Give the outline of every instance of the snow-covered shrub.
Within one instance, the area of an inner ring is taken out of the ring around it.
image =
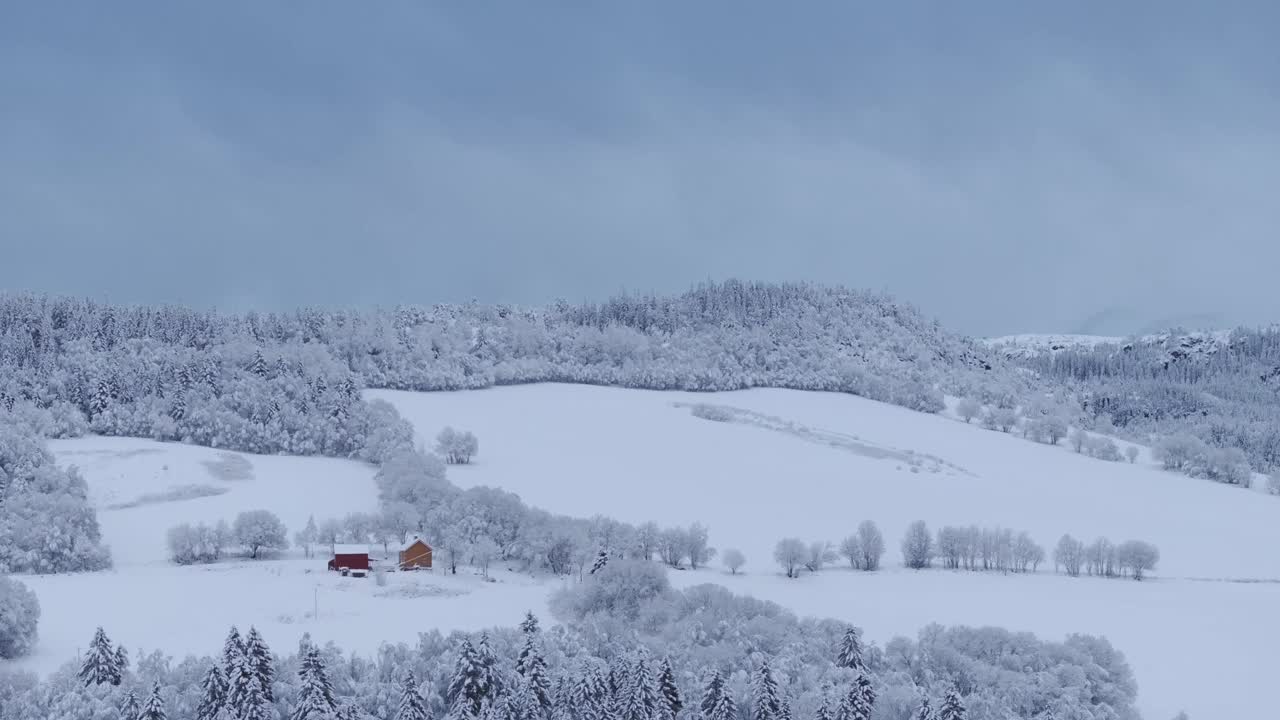
[[[1125,448],[1124,453],[1125,457],[1130,464],[1135,463],[1140,451],[1138,447],[1133,445],[1130,445]]]
[[[735,418],[735,413],[729,408],[722,406],[704,403],[697,403],[691,406],[691,414],[696,417],[717,422],[732,422]]]
[[[286,528],[279,518],[273,513],[267,510],[251,510],[242,512],[236,518],[232,527],[232,532],[236,542],[243,546],[250,558],[257,559],[260,553],[285,550],[289,547]]]
[[[1117,462],[1122,459],[1117,443],[1111,438],[1098,435],[1086,437],[1084,448],[1085,452],[1092,457],[1102,460],[1112,462]]]
[[[924,521],[915,521],[909,527],[902,541],[903,563],[905,567],[916,569],[922,569],[930,566],[936,553],[932,536]]]
[[[745,565],[746,559],[744,554],[739,550],[731,548],[724,551],[721,558],[724,567],[730,570],[731,574],[736,574]]]
[[[1015,408],[1008,408],[994,407],[987,410],[983,417],[983,423],[985,427],[1007,433],[1011,432],[1018,425],[1019,417]]]
[[[1280,470],[1269,474],[1267,481],[1267,490],[1269,494],[1276,495],[1280,495]]]
[[[1154,459],[1162,464],[1164,469],[1181,471],[1191,467],[1203,467],[1207,456],[1208,448],[1201,440],[1193,436],[1185,434],[1177,434],[1160,439],[1152,449]]]
[[[211,526],[201,523],[194,525],[184,523],[169,529],[167,533],[167,543],[171,560],[178,565],[218,562],[232,538],[226,522]]]
[[[25,655],[35,644],[40,610],[36,595],[19,581],[0,575],[0,658],[11,659]]]

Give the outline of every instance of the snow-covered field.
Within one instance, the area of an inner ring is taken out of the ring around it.
[[[1190,578],[1280,579],[1280,504],[1270,497],[1137,465],[1107,463],[944,418],[837,394],[768,390],[699,395],[578,386],[538,385],[459,393],[371,393],[392,402],[415,424],[426,443],[445,423],[476,432],[482,444],[478,464],[451,472],[459,485],[491,484],[515,491],[534,504],[574,515],[603,513],[631,521],[708,524],[715,547],[740,549],[748,556],[747,576],[734,578],[718,572],[672,573],[677,585],[714,581],[807,614],[848,619],[862,625],[875,641],[914,632],[929,622],[997,625],[1059,638],[1073,631],[1107,635],[1129,658],[1141,686],[1140,705],[1150,718],[1170,717],[1183,707],[1194,717],[1244,717],[1269,707],[1270,658],[1279,632],[1280,583],[1206,582]],[[1052,576],[1051,567],[1034,577],[898,570],[897,542],[909,521],[1002,526],[1027,530],[1050,551],[1060,535],[1151,540],[1163,553],[1157,578],[1140,582]],[[866,517],[880,524],[889,547],[888,571],[869,575],[834,568],[793,582],[780,577],[771,560],[774,543],[784,535],[837,542]],[[699,419],[673,402],[727,405],[795,423],[789,430]],[[828,441],[843,435],[883,447],[926,453],[962,470],[911,471],[910,464]],[[1239,658],[1239,662],[1196,662],[1203,657]]]
[[[748,557],[747,575],[731,577],[717,569],[671,573],[677,586],[710,581],[790,607],[799,613],[856,621],[876,641],[914,632],[927,623],[998,625],[1057,638],[1076,631],[1106,635],[1128,656],[1141,686],[1140,705],[1149,719],[1161,720],[1184,708],[1194,717],[1259,717],[1268,712],[1275,638],[1280,637],[1280,583],[1203,581],[1192,578],[1280,580],[1280,503],[1258,494],[1139,466],[1102,462],[950,420],[843,395],[770,390],[701,395],[539,384],[459,393],[370,392],[397,405],[427,442],[446,424],[477,432],[481,445],[477,464],[449,471],[456,484],[499,486],[553,511],[669,524],[706,523],[717,548],[739,547]],[[52,444],[61,461],[81,466],[100,509],[196,485],[203,496],[101,511],[100,518],[118,567],[110,573],[26,579],[43,604],[40,645],[22,664],[45,672],[73,657],[99,623],[131,648],[162,649],[173,655],[217,650],[228,624],[256,624],[273,644],[290,647],[304,631],[354,651],[371,652],[384,640],[413,641],[419,631],[510,624],[527,608],[539,613],[556,582],[501,573],[493,584],[469,575],[400,574],[386,587],[324,573],[322,558],[179,568],[165,562],[164,530],[178,522],[232,519],[237,511],[262,507],[276,511],[293,531],[312,513],[319,518],[375,508],[372,467],[337,460],[230,455],[209,449],[125,439],[89,438]],[[1064,531],[1081,538],[1146,539],[1161,547],[1158,577],[1142,582],[1053,576],[1051,567],[1032,577],[897,569],[897,539],[914,519],[940,524],[1001,525],[1029,532],[1049,550]],[[869,574],[834,568],[790,582],[770,562],[774,543],[785,535],[837,542],[865,518],[879,522],[889,547],[886,571]],[[707,403],[746,410],[729,423],[700,419],[679,403]]]

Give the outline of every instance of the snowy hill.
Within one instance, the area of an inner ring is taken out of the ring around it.
[[[671,524],[706,523],[715,547],[741,549],[749,559],[743,576],[730,576],[718,568],[670,573],[678,586],[712,581],[811,615],[855,621],[877,642],[915,633],[927,623],[996,625],[1058,639],[1075,632],[1105,635],[1127,656],[1141,685],[1140,704],[1148,718],[1168,718],[1184,707],[1194,717],[1257,716],[1269,706],[1267,663],[1190,663],[1186,656],[1268,658],[1280,625],[1273,617],[1280,595],[1280,560],[1272,551],[1280,539],[1280,505],[1249,492],[1156,470],[1144,454],[1136,465],[1103,462],[949,419],[840,394],[761,389],[705,395],[547,384],[450,393],[368,392],[397,406],[427,444],[445,424],[475,432],[481,440],[477,464],[450,469],[450,479],[461,486],[490,485],[519,493],[528,502],[559,513]],[[75,656],[99,623],[132,648],[163,650],[177,656],[218,646],[228,624],[256,624],[271,643],[291,646],[303,632],[367,655],[385,641],[413,642],[419,631],[511,624],[527,608],[544,614],[548,595],[563,582],[498,571],[496,584],[472,575],[400,574],[385,587],[323,573],[323,560],[292,555],[280,560],[176,568],[165,561],[164,532],[178,522],[229,520],[241,509],[271,508],[295,531],[311,513],[320,518],[376,507],[372,467],[341,460],[250,455],[142,440],[87,438],[51,443],[60,462],[80,465],[117,564],[110,573],[24,578],[39,596],[44,612],[37,652],[17,664],[46,672]],[[898,542],[907,524],[919,518],[930,524],[996,525],[1027,531],[1050,551],[1060,535],[1148,540],[1163,554],[1155,577],[1143,582],[1054,576],[1051,563],[1032,576],[900,569]],[[835,567],[787,581],[772,561],[773,546],[784,535],[837,543],[866,518],[881,525],[888,548],[883,571],[868,574]]]

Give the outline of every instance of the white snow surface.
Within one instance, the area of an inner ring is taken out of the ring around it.
[[[371,392],[397,405],[427,445],[445,424],[477,433],[481,448],[475,465],[451,469],[451,479],[462,486],[493,485],[519,493],[529,503],[581,517],[601,513],[634,522],[653,519],[664,525],[701,521],[709,526],[714,547],[742,549],[748,559],[747,576],[731,577],[718,570],[671,573],[677,586],[709,581],[789,607],[802,615],[833,617],[858,623],[876,642],[914,633],[928,623],[1002,626],[1059,640],[1073,632],[1105,635],[1127,656],[1140,684],[1140,707],[1149,718],[1171,717],[1184,707],[1193,717],[1243,717],[1269,709],[1269,681],[1280,625],[1275,608],[1280,597],[1280,502],[1254,493],[1162,471],[1148,464],[1108,463],[961,422],[846,395],[765,389],[713,394],[668,393],[584,386],[534,385],[458,393]],[[924,518],[933,530],[944,524],[1000,525],[1028,532],[1049,551],[1064,532],[1080,538],[1145,539],[1162,551],[1157,577],[1142,582],[1054,576],[1051,562],[1035,576],[901,570],[898,543],[908,523]],[[771,559],[774,543],[785,535],[837,543],[865,518],[878,522],[887,540],[886,571],[867,575],[835,567],[793,582],[781,577]],[[947,462],[935,472],[902,463],[810,441],[839,433],[878,446],[915,450]],[[704,403],[734,407],[792,421],[796,432],[701,419],[674,403]]]
[[[1137,466],[1103,462],[956,421],[845,395],[764,389],[718,394],[673,393],[548,384],[452,393],[369,392],[397,405],[429,447],[445,424],[478,434],[481,450],[474,465],[450,468],[450,479],[461,486],[490,485],[517,492],[528,502],[561,513],[673,524],[706,523],[716,548],[740,548],[748,558],[745,575],[731,576],[717,568],[670,573],[677,587],[711,581],[791,608],[799,614],[839,618],[859,624],[874,642],[915,633],[927,623],[995,625],[1059,640],[1073,632],[1105,635],[1126,655],[1138,678],[1143,715],[1160,720],[1184,709],[1194,717],[1262,717],[1269,711],[1280,602],[1280,501],[1254,493],[1160,471],[1144,455]],[[98,508],[194,484],[229,488],[222,494],[102,511],[99,516],[117,568],[105,573],[22,578],[38,594],[43,612],[36,654],[13,664],[45,673],[74,658],[100,624],[132,650],[160,649],[174,656],[217,652],[228,625],[256,625],[274,647],[292,648],[303,632],[367,655],[385,641],[415,642],[418,631],[511,625],[528,609],[546,617],[546,597],[563,582],[497,571],[489,584],[472,574],[393,573],[387,586],[325,572],[327,549],[314,556],[176,568],[165,559],[165,531],[178,522],[232,520],[240,510],[265,508],[277,513],[293,533],[314,513],[317,520],[377,507],[372,466],[332,459],[255,456],[145,440],[86,438],[51,443],[59,461],[81,467]],[[1032,576],[901,570],[896,547],[906,525],[917,518],[930,524],[1000,525],[1029,532],[1050,552],[1059,535],[1151,540],[1163,554],[1155,577],[1142,582],[1055,576],[1051,566]],[[878,522],[888,545],[885,571],[865,574],[835,567],[791,581],[781,577],[771,560],[774,543],[785,535],[836,543],[865,518]],[[751,422],[719,422],[698,418],[678,402],[738,407]],[[250,474],[214,472],[230,454],[250,463]]]

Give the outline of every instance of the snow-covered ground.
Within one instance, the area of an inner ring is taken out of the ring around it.
[[[344,578],[325,571],[327,556],[305,559],[297,549],[274,561],[227,561],[216,565],[177,567],[166,561],[166,529],[180,523],[230,521],[242,510],[265,508],[278,514],[291,532],[304,526],[309,514],[321,519],[377,509],[373,467],[334,459],[250,455],[138,439],[92,437],[51,443],[60,463],[79,466],[87,479],[105,537],[112,550],[115,569],[104,573],[23,577],[23,581],[36,592],[42,607],[36,651],[12,665],[47,673],[78,656],[99,624],[131,650],[161,650],[173,656],[217,653],[230,625],[256,625],[270,644],[291,649],[305,631],[321,642],[333,641],[347,650],[371,655],[384,641],[415,643],[419,631],[480,628],[516,623],[527,609],[545,614],[546,599],[558,581],[540,580],[496,570],[491,584],[468,571],[455,576],[428,572],[392,573],[382,588],[371,579]],[[226,490],[217,495],[144,504],[124,509],[104,509],[191,485]]]
[[[671,573],[677,586],[713,581],[804,613],[856,621],[876,641],[914,632],[927,623],[997,625],[1059,639],[1072,631],[1106,635],[1128,656],[1141,686],[1140,705],[1149,719],[1162,720],[1184,708],[1194,717],[1259,717],[1268,712],[1280,583],[1203,581],[1192,578],[1280,580],[1280,503],[1261,495],[1136,465],[1106,463],[958,422],[843,395],[774,390],[698,395],[541,384],[456,393],[371,392],[396,404],[427,442],[446,424],[478,433],[481,446],[477,464],[449,471],[456,484],[499,486],[555,512],[674,524],[706,523],[718,548],[736,547],[748,555],[747,575],[730,577],[717,568]],[[229,520],[242,509],[275,510],[293,531],[307,520],[376,507],[372,468],[356,463],[314,458],[262,457],[139,440],[88,438],[52,444],[61,461],[82,467],[118,567],[109,573],[25,578],[43,604],[40,645],[21,665],[46,672],[73,657],[99,623],[131,648],[160,649],[174,655],[217,650],[228,624],[256,624],[271,643],[290,648],[304,630],[353,651],[371,653],[383,640],[414,642],[418,631],[511,624],[528,608],[540,613],[558,582],[497,572],[498,583],[484,583],[472,575],[400,574],[385,587],[323,573],[323,558],[179,568],[165,562],[164,531],[178,522]],[[1051,567],[1032,577],[898,569],[897,542],[907,524],[918,518],[931,524],[1000,525],[1029,532],[1050,551],[1061,533],[1154,541],[1163,553],[1157,577],[1143,582],[1053,576]],[[889,547],[885,571],[869,574],[834,568],[790,582],[771,563],[773,544],[784,535],[837,542],[865,518],[879,522]],[[689,402],[739,408],[732,423],[694,417]],[[200,497],[134,504],[186,493]]]
[[[577,386],[538,385],[459,393],[371,393],[394,403],[427,441],[446,423],[476,432],[482,445],[477,465],[452,470],[455,483],[498,485],[548,509],[579,515],[603,513],[631,521],[706,522],[717,548],[739,548],[748,556],[747,576],[734,578],[716,571],[672,574],[678,585],[711,580],[807,614],[857,621],[877,641],[915,632],[929,622],[997,625],[1059,638],[1073,631],[1106,635],[1125,653],[1138,675],[1141,707],[1150,718],[1170,717],[1183,707],[1194,717],[1243,717],[1269,708],[1269,662],[1280,627],[1273,609],[1280,600],[1280,583],[1207,582],[1191,578],[1280,580],[1280,504],[1258,494],[1158,470],[1146,464],[1107,463],[944,418],[837,394],[760,390],[702,395]],[[1081,538],[1144,539],[1159,545],[1162,556],[1157,578],[1142,582],[1051,576],[1051,566],[1035,577],[967,574],[936,570],[918,573],[898,569],[898,538],[914,519],[925,519],[933,529],[944,524],[1000,525],[1027,530],[1049,550],[1064,531]],[[869,575],[834,569],[793,582],[780,577],[771,560],[773,546],[783,535],[837,542],[864,518],[879,522],[889,547],[887,572]],[[722,423],[696,418],[678,402],[732,406],[793,424]],[[946,462],[933,472],[926,461],[913,473],[910,462],[856,450],[858,443],[918,452]],[[1195,662],[1195,657],[1238,658],[1239,662]],[[859,443],[829,442],[843,435]]]

